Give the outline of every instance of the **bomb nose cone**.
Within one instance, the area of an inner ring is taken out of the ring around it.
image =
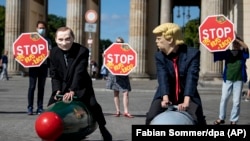
[[[42,139],[48,141],[53,141],[57,139],[63,132],[63,121],[59,115],[54,112],[45,112],[41,114],[37,117],[37,118],[35,122],[35,129],[38,136]]]

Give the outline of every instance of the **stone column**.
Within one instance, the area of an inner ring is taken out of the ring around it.
[[[84,20],[85,22],[84,14],[86,10],[86,1],[84,0],[67,0],[67,8],[66,21],[66,25],[72,29],[75,35],[75,42],[77,42],[81,44],[84,44]]]
[[[147,0],[130,0],[130,16],[129,39],[129,43],[133,49],[137,52],[137,67],[130,73],[130,77],[133,79],[148,79],[150,75],[146,74],[146,49],[146,24],[147,8],[146,10],[147,4]]]
[[[214,63],[213,60],[213,53],[210,53],[204,46],[200,45],[201,57],[201,68],[200,75],[202,80],[213,80],[216,78],[221,78],[222,76],[223,66],[223,62],[221,61]],[[209,15],[215,15],[222,14],[223,12],[223,1],[221,0],[212,0],[206,1],[208,0],[202,0],[201,3],[201,22],[203,22],[205,18]]]
[[[97,15],[97,21],[94,23],[90,23],[96,25],[96,31],[94,32],[85,32],[85,38],[86,36],[85,42],[85,46],[89,47],[89,48],[91,52],[91,60],[95,60],[98,64],[98,66],[101,66],[102,62],[103,61],[99,61],[102,60],[99,49],[100,26],[100,0],[90,0],[86,1],[86,11],[91,10],[92,10],[96,11]],[[90,37],[93,41],[92,44],[88,44],[87,41]],[[85,27],[85,22],[84,25]],[[87,21],[86,22],[87,24]]]
[[[172,7],[172,0],[161,0],[161,7],[160,12],[161,10],[160,15],[160,21],[161,25],[162,23],[171,22],[172,16],[173,15],[171,7]]]
[[[7,50],[9,51],[8,55],[8,59],[9,63],[8,64],[8,71],[10,75],[13,74],[13,75],[18,74],[21,68],[23,68],[13,57],[13,51],[12,46],[14,42],[22,32],[21,30],[23,25],[22,10],[22,2],[24,1],[16,0],[6,0],[5,22],[6,23],[5,26],[5,50]]]

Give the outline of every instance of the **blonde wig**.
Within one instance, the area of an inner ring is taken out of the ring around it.
[[[174,43],[175,41],[175,45],[177,45],[184,44],[183,37],[181,29],[177,24],[171,23],[165,23],[163,24],[162,24],[156,27],[153,31],[154,34],[160,34],[167,40],[173,38]]]

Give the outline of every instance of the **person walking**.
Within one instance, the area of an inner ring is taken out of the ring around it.
[[[28,107],[27,105],[28,111],[28,115],[33,115],[33,111],[34,95],[36,84],[38,84],[37,87],[37,107],[36,114],[39,114],[43,112],[43,108],[44,92],[45,87],[46,79],[48,75],[48,69],[49,67],[48,60],[45,60],[41,66],[37,67],[30,67],[29,70],[29,78],[28,97]],[[46,37],[46,32],[47,26],[45,22],[43,21],[38,21],[36,25],[36,29],[38,33],[42,36],[48,41],[49,49],[49,51],[52,47],[51,46],[51,41],[50,39]]]
[[[215,120],[213,124],[216,125],[224,124],[225,123],[226,115],[227,104],[230,97],[233,92],[233,100],[232,98],[233,103],[230,116],[230,125],[234,125],[238,122],[240,113],[240,108],[241,100],[243,85],[247,81],[246,62],[246,61],[249,57],[249,52],[248,47],[240,37],[236,36],[236,38],[233,42],[232,49],[233,50],[229,49],[225,51],[218,52],[214,52],[214,62],[218,61],[225,60],[225,65],[223,75],[222,93],[220,102],[219,111],[219,119]]]
[[[120,109],[120,102],[119,93],[121,92],[123,95],[123,103],[124,111],[123,116],[127,117],[128,118],[135,118],[129,112],[129,92],[131,91],[131,87],[129,77],[128,75],[124,76],[118,75],[112,75],[109,71],[106,83],[106,88],[112,90],[113,90],[114,96],[114,102],[116,110],[115,117],[120,117],[121,114]],[[118,37],[116,40],[116,43],[124,43],[124,39],[122,37]]]
[[[206,121],[203,112],[202,102],[197,88],[198,84],[200,67],[200,51],[195,48],[188,47],[184,42],[181,29],[177,24],[171,23],[164,23],[154,28],[153,32],[156,36],[156,40],[155,40],[158,50],[155,54],[155,60],[157,73],[158,87],[151,103],[149,110],[146,114],[146,119],[145,124],[150,125],[151,121],[158,115],[163,112],[166,111],[169,105],[176,105],[178,111],[185,111],[191,115],[193,119],[193,122],[197,125],[206,125]],[[174,116],[168,118],[175,118]]]
[[[6,50],[3,55],[2,55],[0,64],[2,65],[2,70],[0,78],[0,80],[9,80],[8,72],[7,67],[8,69],[8,51]]]
[[[75,95],[79,100],[85,104],[87,108],[91,113],[94,120],[98,123],[100,131],[104,140],[105,141],[112,141],[112,136],[106,128],[106,121],[102,109],[100,105],[97,101],[95,95],[94,89],[93,89],[91,77],[87,70],[88,66],[89,53],[89,49],[79,44],[74,42],[75,37],[73,31],[68,27],[61,27],[57,29],[55,36],[55,40],[58,45],[52,49],[50,55],[50,65],[52,88],[52,94],[49,100],[48,105],[49,106],[54,103],[58,100],[56,96],[58,93],[63,95],[62,101],[68,101],[72,100]]]

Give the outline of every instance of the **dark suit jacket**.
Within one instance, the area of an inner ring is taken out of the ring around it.
[[[176,104],[183,103],[184,97],[185,96],[190,96],[191,100],[195,103],[201,106],[201,102],[199,94],[197,88],[199,76],[200,66],[200,51],[197,49],[193,48],[189,48],[185,45],[181,45],[178,50],[179,51],[175,54],[165,55],[164,53],[160,51],[156,52],[155,56],[157,72],[158,83],[159,85],[155,94],[154,99],[162,98],[164,95],[168,95],[171,102],[175,101],[174,100],[175,90],[175,73],[173,64],[172,60],[173,56],[179,56],[178,64],[179,72],[180,85],[181,89],[180,91],[178,103],[173,103]]]
[[[79,100],[84,103],[84,104],[92,114],[93,118],[98,122],[99,127],[104,127],[106,123],[105,117],[104,117],[101,106],[99,104],[96,100],[93,87],[91,78],[87,70],[88,67],[89,51],[87,48],[77,43],[73,43],[73,44],[69,51],[64,51],[57,47],[55,47],[51,50],[50,55],[51,70],[52,86],[52,94],[49,101],[48,106],[56,102],[54,98],[55,95],[57,90],[61,90],[63,95],[64,93],[71,90],[75,92],[75,95],[79,98],[76,100]],[[66,66],[64,55],[65,56],[66,54],[67,58],[68,66]]]
[[[82,98],[86,93],[90,94],[94,94],[93,93],[92,81],[87,70],[88,67],[89,51],[87,48],[76,43],[73,43],[73,44],[70,50],[66,52],[57,47],[55,47],[51,50],[50,55],[50,67],[52,82],[52,96],[55,95],[56,91],[58,90],[62,91],[62,94],[71,90],[75,91],[75,93],[78,98]],[[67,56],[68,66],[66,66],[64,55],[66,55]]]

